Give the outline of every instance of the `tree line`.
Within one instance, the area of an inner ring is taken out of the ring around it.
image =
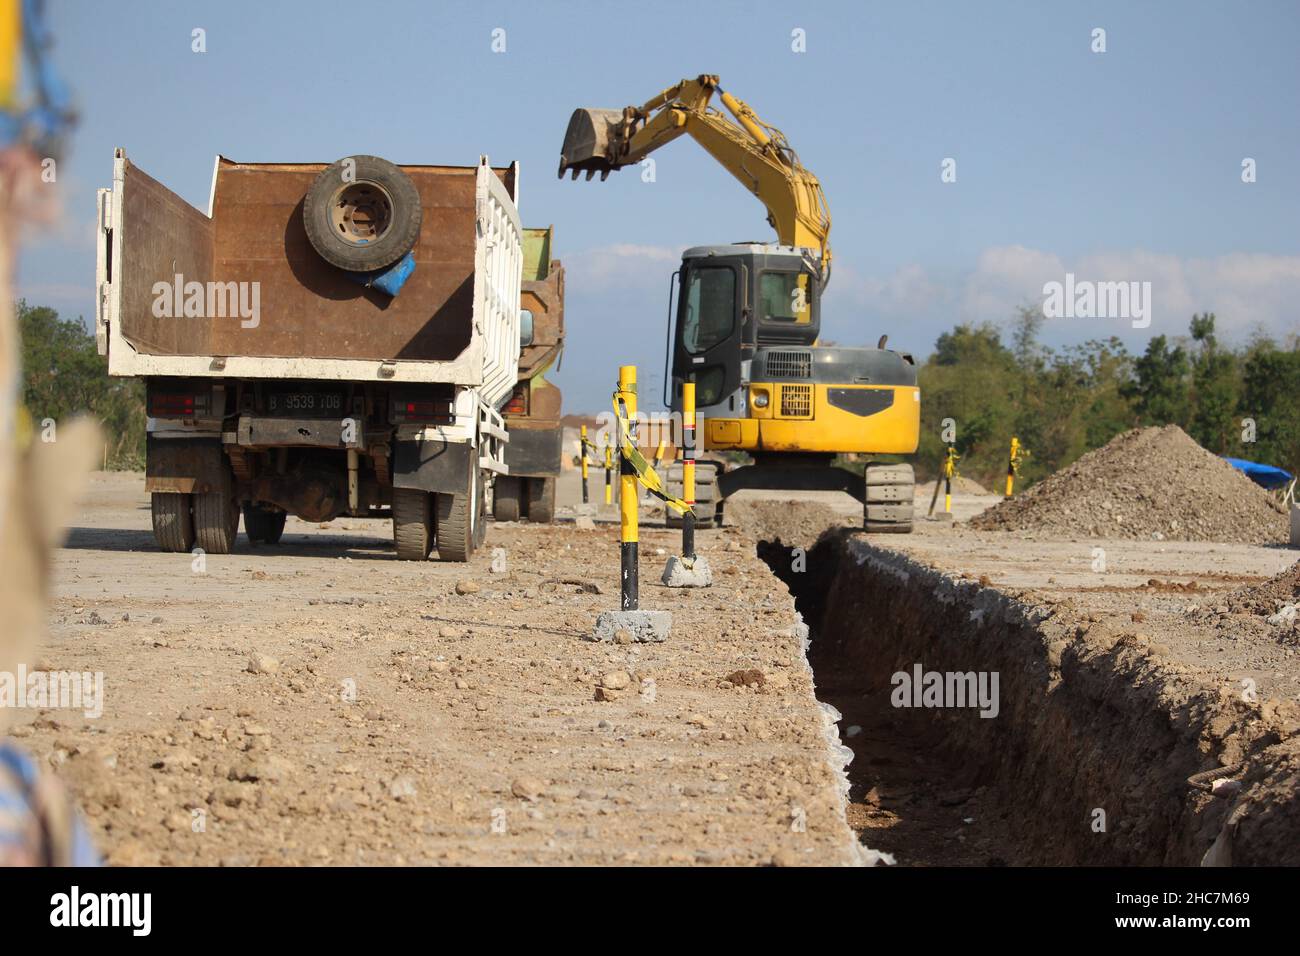
[[[954,419],[960,472],[996,489],[1005,473],[1011,436],[1016,436],[1031,453],[1020,471],[1026,485],[1065,466],[1125,430],[1138,426],[1177,424],[1208,451],[1281,467],[1294,474],[1300,471],[1300,335],[1293,333],[1283,343],[1261,335],[1234,349],[1218,340],[1214,313],[1193,315],[1187,336],[1154,336],[1141,354],[1132,354],[1115,336],[1058,349],[1045,347],[1037,339],[1045,318],[1037,308],[1022,308],[1011,324],[1008,343],[1003,341],[1003,330],[990,323],[962,324],[939,336],[934,351],[918,371],[922,395],[922,439],[916,464],[919,475],[934,477],[947,450],[942,435],[944,419]]]
[[[30,306],[22,299],[15,304],[22,344],[22,402],[38,434],[44,421],[61,422],[77,412],[90,412],[102,422],[106,446],[104,458],[111,469],[143,469],[145,454],[145,393],[143,380],[108,377],[106,359],[98,354],[95,340],[81,320],[62,320],[55,309],[43,306]]]

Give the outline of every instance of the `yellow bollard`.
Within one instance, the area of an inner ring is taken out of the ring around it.
[[[607,505],[612,503],[612,481],[611,477],[612,469],[612,448],[609,443],[608,434],[604,439],[604,458],[605,484],[604,501]]]
[[[955,450],[955,446],[949,444],[944,468],[945,490],[945,512],[951,514],[952,494],[952,480],[956,475],[956,462],[960,457]]]
[[[588,442],[587,425],[582,425],[580,431],[580,446],[581,468],[582,490],[582,503],[587,504],[589,500],[588,487]]]
[[[695,503],[696,438],[695,431],[696,407],[695,382],[684,382],[683,386],[682,405],[683,459],[683,500],[691,510],[687,511],[683,517],[683,532],[682,557],[690,562],[696,558],[694,537],[695,527],[695,516],[693,511]]]
[[[638,610],[638,543],[639,539],[637,474],[631,461],[620,446],[621,566],[622,587],[621,594],[621,610]],[[620,366],[619,375],[619,394],[628,422],[628,441],[634,450],[637,446],[637,397],[636,366]]]
[[[1005,496],[1009,498],[1013,495],[1014,479],[1017,473],[1020,462],[1020,445],[1017,437],[1012,437],[1011,441],[1008,465],[1006,476],[1006,483]]]

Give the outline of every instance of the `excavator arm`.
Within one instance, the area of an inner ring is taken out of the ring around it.
[[[577,109],[571,117],[560,159],[559,174],[586,172],[588,180],[598,171],[603,179],[613,170],[638,163],[654,151],[684,134],[693,137],[705,150],[764,204],[780,243],[814,251],[824,283],[828,279],[831,256],[829,237],[831,222],[826,200],[817,177],[803,166],[782,132],[764,123],[744,102],[722,89],[717,75],[703,75],[671,86],[640,107],[630,106],[622,110]],[[718,93],[727,114],[709,106],[714,93]]]

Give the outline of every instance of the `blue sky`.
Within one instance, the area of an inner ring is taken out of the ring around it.
[[[1292,3],[710,3],[440,3],[52,2],[56,63],[76,95],[83,118],[59,171],[64,220],[25,247],[20,259],[19,294],[69,315],[93,315],[93,191],[110,180],[112,148],[122,145],[139,166],[205,210],[214,154],[250,161],[327,161],[364,151],[402,162],[474,163],[480,153],[522,163],[521,211],[526,224],[556,226],[556,252],[568,266],[568,350],[558,380],[571,410],[603,410],[620,362],[640,363],[651,392],[662,367],[668,278],[686,245],[771,237],[761,206],[687,138],[659,152],[654,184],[627,170],[602,183],[555,178],[560,143],[571,109],[637,104],[684,76],[710,72],[786,135],[824,185],[834,219],[835,273],[822,311],[827,338],[862,345],[889,331],[892,345],[924,355],[955,321],[1007,322],[1017,304],[1040,300],[1043,283],[1074,271],[1081,279],[1152,281],[1153,322],[1142,331],[1123,320],[1053,319],[1044,338],[1055,345],[1117,333],[1138,350],[1152,334],[1183,334],[1192,311],[1214,310],[1227,337],[1240,341],[1262,331],[1280,339],[1300,329],[1300,56],[1300,5]],[[941,183],[940,163],[956,159],[957,182]],[[194,27],[206,30],[207,53],[190,51]],[[1240,181],[1245,157],[1257,161],[1257,182]],[[1106,53],[1091,52],[1091,32],[1106,30]],[[806,53],[790,49],[795,28],[806,32]],[[491,50],[495,28],[505,29],[506,52]]]

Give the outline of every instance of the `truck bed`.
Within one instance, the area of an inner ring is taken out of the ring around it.
[[[493,350],[497,322],[480,322],[481,337],[474,337],[475,311],[508,300],[512,269],[517,298],[520,264],[497,261],[492,234],[492,215],[515,217],[517,166],[492,169],[499,190],[483,190],[478,167],[402,166],[420,193],[423,215],[413,274],[396,299],[357,284],[317,255],[306,236],[302,215],[304,195],[325,163],[240,163],[217,157],[209,215],[204,215],[130,162],[120,149],[115,156],[114,190],[101,193],[101,330],[113,374],[237,374],[253,377],[375,378],[380,363],[398,363],[382,376],[398,380],[451,381],[477,386],[488,376],[480,349]],[[187,282],[258,283],[261,317],[253,328],[236,315],[194,318],[156,316],[154,309],[156,283],[174,284],[177,273]],[[510,202],[484,202],[484,192],[498,192]],[[402,367],[404,363],[437,363],[420,371]]]

